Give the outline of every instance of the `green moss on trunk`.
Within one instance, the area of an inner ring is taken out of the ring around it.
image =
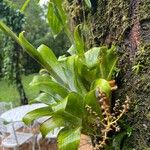
[[[116,98],[124,99],[123,96],[127,94],[131,100],[131,109],[127,117],[126,123],[130,125],[133,129],[133,132],[130,138],[128,138],[125,145],[126,149],[145,150],[150,148],[150,99],[149,101],[150,95],[150,43],[150,0],[144,0],[143,1],[137,0],[111,0],[106,2],[99,0],[97,10],[95,13],[90,16],[92,24],[92,28],[94,37],[94,41],[92,41],[91,45],[100,45],[105,44],[109,45],[113,43],[118,46],[118,52],[120,55],[120,60],[118,65],[121,70],[119,75],[117,79],[119,88],[117,92],[114,97]]]

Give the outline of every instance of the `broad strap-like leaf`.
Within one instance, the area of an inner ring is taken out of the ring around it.
[[[50,2],[48,7],[48,11],[47,16],[50,27],[54,35],[56,35],[61,32],[61,31],[63,27],[61,22],[60,24],[60,22],[54,11],[54,4]]]
[[[85,48],[83,39],[79,33],[79,27],[82,25],[79,25],[75,28],[74,33],[74,40],[76,49],[77,55],[82,56],[84,55],[84,50]]]
[[[41,117],[46,116],[51,116],[53,112],[50,106],[45,107],[39,108],[28,113],[24,116],[23,120],[26,124],[30,124],[35,120]]]
[[[86,89],[83,84],[78,74],[77,69],[78,71],[77,67],[79,66],[75,66],[78,64],[75,64],[76,59],[75,61],[76,58],[77,60],[77,56],[76,55],[72,55],[74,56],[67,57],[65,61],[63,62],[64,64],[64,68],[65,74],[67,78],[67,83],[69,86],[70,90],[81,94],[82,96],[82,94],[85,95],[86,91]]]
[[[69,94],[67,98],[67,104],[65,110],[67,112],[68,112],[73,115],[79,118],[82,118],[84,113],[84,104],[83,97],[80,95],[74,92],[73,92]]]
[[[39,90],[45,91],[45,92],[50,94],[53,95],[57,95],[55,94],[62,96],[60,97],[65,98],[68,94],[69,91],[64,87],[57,82],[55,81],[51,78],[50,77],[49,75],[37,75],[36,77],[35,75],[32,81],[30,84],[32,86],[37,86],[41,89]]]
[[[52,0],[52,1],[55,6],[54,10],[53,10],[55,13],[57,17],[64,27],[66,26],[66,18],[67,20],[66,11],[65,13],[64,9],[62,5],[63,5],[63,0]]]
[[[76,62],[75,62],[77,67],[78,73],[82,81],[82,82],[86,88],[88,92],[90,90],[90,86],[92,82],[98,78],[100,73],[99,72],[99,67],[98,65],[93,68],[89,69],[91,68],[87,67],[85,60],[80,57],[79,56],[77,60],[76,58]]]
[[[30,55],[39,62],[42,66],[48,70],[55,79],[59,82],[64,83],[62,79],[57,73],[56,70],[59,68],[55,69],[54,71],[54,67],[56,67],[57,66],[58,68],[58,63],[57,65],[56,62],[55,56],[49,48],[44,45],[41,45],[38,49],[37,51],[36,48],[27,41],[23,34],[23,32],[19,34],[19,40],[21,44],[22,47],[26,50],[29,55]],[[45,60],[52,59],[53,64],[55,64],[55,66],[53,66],[48,62]],[[43,56],[45,56],[47,54],[46,58],[43,58]],[[49,49],[50,51],[50,52],[48,51]],[[63,74],[62,76],[64,77]]]
[[[65,128],[60,131],[58,137],[58,146],[59,150],[77,150],[79,146],[80,142],[81,131],[81,127],[76,127],[78,128],[72,129]]]
[[[36,62],[38,62],[46,69],[53,75],[54,75],[55,78],[59,80],[59,76],[58,78],[55,72],[54,74],[53,71],[49,65],[42,57],[34,46],[28,42],[26,38],[25,38],[23,34],[25,33],[23,32],[19,34],[19,40],[20,44],[27,53],[36,60],[38,61]]]
[[[61,83],[66,83],[66,79],[67,80],[63,70],[55,55],[51,49],[45,45],[42,44],[39,48],[38,46],[37,52],[38,51],[42,57],[48,64],[51,68],[52,71],[53,69],[53,73],[55,73],[61,80],[60,79],[60,83],[62,79],[63,82]]]
[[[24,32],[21,32],[19,35],[19,40],[20,44],[26,51],[26,52],[39,62],[41,64],[46,67],[46,69],[50,70],[50,68],[46,62],[44,61],[37,50],[32,44],[27,41],[27,40],[24,36]]]
[[[81,126],[82,120],[79,118],[75,116],[71,115],[71,114],[64,111],[59,111],[57,112],[56,112],[53,114],[51,119],[46,121],[46,122],[43,123],[40,127],[40,131],[41,131],[43,136],[45,136],[54,129],[56,128],[63,127],[67,127],[71,128],[75,126]]]
[[[101,77],[107,80],[111,80],[112,78],[113,73],[117,62],[118,58],[116,51],[116,47],[114,46],[112,46],[109,50],[108,48],[104,46],[105,47],[101,47],[101,51],[99,52],[101,52],[100,57],[101,55],[100,60],[100,67]]]
[[[89,50],[84,54],[85,58],[85,63],[87,66],[87,67],[91,69],[92,68],[96,67],[96,65],[98,65],[100,61],[99,57],[100,55],[100,49],[101,51],[100,47],[95,47]]]
[[[50,118],[50,119],[41,124],[40,129],[41,132],[43,137],[45,137],[48,133],[52,131],[56,128],[62,127],[66,125],[65,124],[63,118]]]
[[[72,42],[73,43],[71,31],[70,32],[68,22],[67,17],[68,19],[67,14],[64,8],[63,7],[63,2],[65,1],[61,0],[53,0],[51,1],[53,4],[53,11],[55,15],[55,17],[56,17],[58,22],[60,22],[58,24],[62,25],[63,28],[66,34],[70,40],[70,42]]]
[[[92,82],[98,78],[99,78],[100,74],[99,64],[100,62],[99,56],[100,54],[100,47],[95,47],[91,49],[85,53],[84,52],[84,57],[79,57],[77,58],[75,64],[76,62],[78,72],[84,85],[86,85],[86,89],[89,90],[89,88]]]
[[[79,118],[82,118],[83,117],[84,109],[84,101],[82,96],[74,92],[70,93],[69,93],[67,97],[64,99],[60,101],[56,104],[53,105],[52,108],[54,112],[59,111],[64,111],[71,114],[71,115],[75,116]]]
[[[30,104],[33,103],[38,103],[36,102],[40,103],[44,103],[48,105],[51,104],[55,104],[57,100],[56,101],[55,97],[47,93],[43,92],[39,94],[38,97],[31,101],[30,100]]]
[[[54,112],[61,111],[65,111],[66,105],[67,105],[68,97],[67,95],[67,97],[61,100],[57,103],[53,105],[52,104],[52,109]]]

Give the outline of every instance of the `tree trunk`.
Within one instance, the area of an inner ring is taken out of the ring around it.
[[[21,78],[18,76],[16,79],[16,84],[18,92],[20,96],[20,105],[24,105],[28,104],[28,99],[27,99],[23,85],[21,81]]]
[[[99,0],[98,1],[92,0],[92,5],[95,6],[93,12],[90,17],[92,23],[91,23],[94,39],[93,41],[89,40],[88,43],[92,43],[89,45],[95,45],[97,46],[105,44],[109,46],[113,44],[117,46],[119,57],[119,62],[118,67],[120,70],[119,76],[117,78],[118,86],[118,90],[113,97],[123,100],[126,95],[130,96],[131,102],[131,108],[128,114],[126,124],[132,127],[133,131],[131,136],[127,139],[125,144],[124,149],[146,150],[150,147],[150,92],[150,29],[150,0],[111,0],[107,1]]]
[[[14,54],[14,66],[15,80],[14,78],[16,86],[19,94],[20,96],[20,105],[24,105],[28,104],[28,100],[26,96],[25,92],[21,79],[21,70],[20,63],[21,65],[20,60],[21,60],[20,56],[21,52],[20,54],[20,48],[18,44],[16,43],[14,43],[14,49],[15,47]]]

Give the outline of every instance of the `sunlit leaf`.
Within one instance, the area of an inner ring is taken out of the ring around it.
[[[73,115],[77,117],[82,118],[82,117],[84,113],[84,104],[83,97],[76,93],[73,92],[69,94],[67,98],[67,102],[66,106],[65,111],[68,112]],[[75,109],[72,109],[73,108]]]
[[[95,80],[92,85],[91,88],[91,89],[95,89],[99,88],[102,92],[106,93],[107,97],[110,97],[111,89],[109,82],[107,80],[103,79],[100,78],[100,79]]]
[[[91,2],[90,0],[84,0],[87,6],[90,8],[92,7]]]
[[[58,63],[56,58],[52,51],[47,46],[43,45],[41,45],[38,49],[38,50],[32,45],[27,41],[23,34],[23,32],[19,34],[19,40],[21,44],[21,45],[26,51],[30,55],[34,58],[45,68],[51,73],[56,80],[62,83],[63,83],[63,80],[65,80],[65,76],[62,75],[64,74],[62,74],[61,78],[58,74],[60,73],[64,73],[63,72],[61,68]],[[49,60],[48,62],[45,60]],[[44,57],[46,58],[43,58]],[[51,63],[53,64],[50,64]],[[58,73],[57,72],[58,70]]]
[[[45,107],[39,108],[28,113],[24,116],[23,120],[26,124],[30,124],[35,120],[41,117],[46,116],[51,116],[52,112],[53,112],[51,108],[48,106],[49,107]]]

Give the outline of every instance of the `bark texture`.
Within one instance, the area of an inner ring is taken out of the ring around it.
[[[90,15],[93,34],[92,40],[89,39],[88,44],[98,46],[104,44],[108,45],[114,44],[117,46],[119,57],[119,62],[118,67],[120,70],[119,76],[117,78],[118,86],[118,90],[115,94],[115,98],[123,100],[126,95],[130,96],[131,102],[131,109],[127,117],[126,124],[130,125],[133,129],[132,134],[127,140],[125,145],[123,149],[127,149],[128,150],[132,149],[139,150],[146,150],[150,149],[150,0],[111,0],[107,1],[101,0],[96,1],[92,1],[96,8],[91,16]]]

